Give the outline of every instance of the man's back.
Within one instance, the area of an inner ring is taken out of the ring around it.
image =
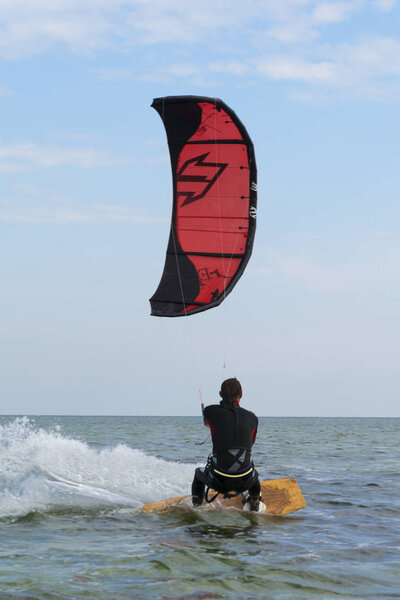
[[[245,466],[250,464],[251,447],[254,443],[258,424],[258,420],[254,413],[232,403],[223,401],[219,405],[209,405],[204,411],[204,423],[210,427],[213,443],[213,453],[217,459],[217,464],[222,468],[232,469],[232,467]]]

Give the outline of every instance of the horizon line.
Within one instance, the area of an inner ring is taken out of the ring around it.
[[[162,414],[154,415],[132,414],[69,414],[61,413],[57,414],[49,413],[5,413],[0,415],[0,417],[92,417],[101,418],[108,417],[124,417],[167,418],[202,418],[202,415],[180,415]],[[357,418],[364,419],[400,419],[400,416],[378,415],[351,415],[353,416],[345,415],[256,415],[260,418],[298,418],[317,419],[321,418],[334,419],[353,419]]]

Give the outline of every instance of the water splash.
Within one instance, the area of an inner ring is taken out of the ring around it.
[[[46,511],[61,507],[81,509],[87,508],[129,506],[136,508],[149,501],[188,493],[194,466],[160,459],[122,444],[98,450],[79,440],[66,437],[56,428],[50,431],[36,427],[34,420],[23,417],[0,427],[0,518],[25,515],[33,511]]]

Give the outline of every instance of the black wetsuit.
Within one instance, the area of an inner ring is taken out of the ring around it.
[[[198,505],[203,500],[205,485],[219,492],[237,491],[242,492],[249,490],[250,496],[259,496],[261,490],[257,472],[254,468],[251,458],[251,448],[255,441],[258,423],[258,419],[252,412],[230,402],[222,400],[219,405],[209,405],[204,411],[204,422],[210,428],[213,444],[213,452],[205,468],[197,468],[192,486],[192,496]]]

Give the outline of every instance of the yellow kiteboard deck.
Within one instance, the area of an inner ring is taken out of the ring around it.
[[[297,483],[294,479],[282,479],[270,480],[261,482],[262,493],[263,501],[266,506],[266,511],[262,514],[279,516],[289,514],[300,510],[306,506],[303,495]],[[160,513],[168,512],[177,507],[191,507],[191,497],[190,495],[145,504],[140,511],[147,513],[155,512]],[[203,507],[211,510],[215,509],[232,508],[242,508],[242,495],[240,494],[232,498],[225,498],[220,494],[216,500],[210,504],[203,501]]]

